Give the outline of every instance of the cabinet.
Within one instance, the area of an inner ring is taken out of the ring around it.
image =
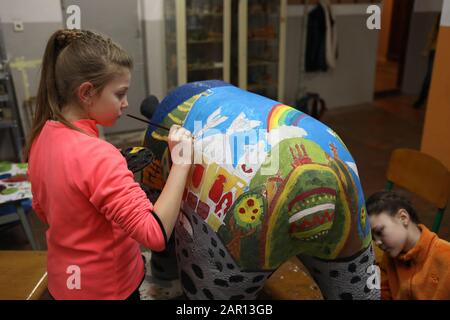
[[[286,36],[286,14],[287,0],[165,0],[164,5],[166,49],[166,66],[168,91],[187,82],[203,80],[219,79],[233,84],[249,91],[282,101],[284,97],[284,80]]]
[[[286,22],[287,0],[272,1],[268,0],[239,0],[238,7],[238,68],[238,73],[239,77],[238,82],[239,87],[279,101],[284,101],[284,96],[285,59],[286,37]]]
[[[176,86],[189,82],[202,80],[221,79],[230,83],[230,70],[231,22],[231,0],[170,0],[164,1],[165,29],[166,35],[167,87],[169,91]]]

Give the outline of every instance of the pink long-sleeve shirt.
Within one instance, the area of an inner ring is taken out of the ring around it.
[[[126,161],[118,149],[109,143],[98,138],[98,131],[95,121],[85,119],[72,122],[87,134],[69,128],[57,121],[47,121],[39,135],[35,140],[30,152],[28,174],[32,185],[33,207],[38,216],[49,226],[46,235],[48,250],[48,289],[55,299],[123,299],[128,297],[139,285],[144,275],[144,266],[140,251],[139,243],[155,251],[164,250],[166,241],[160,220],[152,213],[153,206],[128,169]]]

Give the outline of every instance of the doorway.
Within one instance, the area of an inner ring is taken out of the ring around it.
[[[410,21],[414,5],[414,0],[382,0],[381,29],[379,35],[379,41],[377,57],[375,87],[375,97],[377,97],[400,93],[404,68],[408,38]]]

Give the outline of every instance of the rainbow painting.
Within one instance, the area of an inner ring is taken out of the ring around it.
[[[269,132],[273,129],[277,128],[283,125],[286,126],[297,126],[302,118],[306,117],[306,115],[291,107],[281,104],[274,106],[270,112],[267,119],[267,131]]]

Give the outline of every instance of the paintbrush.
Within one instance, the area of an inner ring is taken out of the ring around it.
[[[131,115],[132,114],[127,114],[127,116],[128,116],[135,119],[146,123],[152,126],[168,131],[170,131],[170,129],[164,126],[162,126],[158,124],[153,123],[144,119]]]
[[[140,118],[130,114],[127,114],[127,116],[128,116],[135,119],[146,123],[150,125],[155,127],[160,128],[169,132],[170,130],[170,129],[164,126],[162,126],[158,124],[153,123],[144,119]],[[191,134],[193,140],[196,140],[196,136],[195,136]]]
[[[152,126],[168,131],[170,131],[170,129],[166,127],[160,125],[146,120],[132,115],[132,114],[127,113],[127,117],[128,115],[129,117],[146,123]],[[191,136],[194,141],[195,139],[196,141],[196,135],[195,137],[192,133]]]

